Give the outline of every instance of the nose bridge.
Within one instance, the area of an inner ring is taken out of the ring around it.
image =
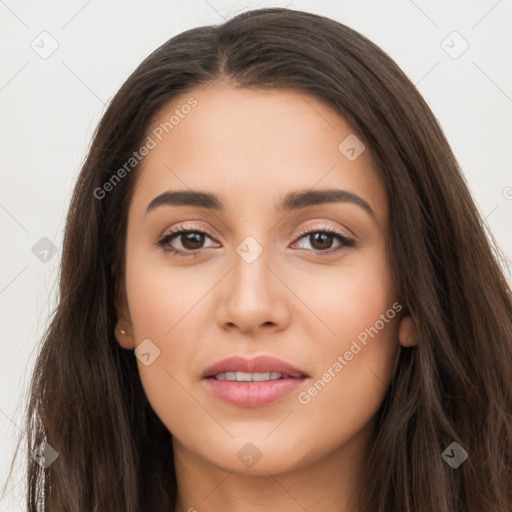
[[[242,241],[234,247],[231,275],[227,282],[227,287],[223,292],[223,307],[221,308],[220,323],[236,325],[246,332],[262,325],[271,323],[282,328],[287,321],[288,313],[288,308],[285,302],[283,286],[273,274],[272,268],[276,259],[272,251],[271,235],[264,227],[242,231]]]
[[[235,249],[233,283],[236,290],[240,289],[244,294],[259,296],[260,299],[269,298],[261,296],[270,294],[269,285],[269,267],[272,259],[269,236],[264,230],[259,230],[257,234],[252,229],[253,235],[248,235],[237,245]]]

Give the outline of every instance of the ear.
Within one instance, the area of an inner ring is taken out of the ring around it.
[[[418,330],[415,322],[410,315],[404,315],[400,321],[398,332],[398,336],[399,342],[402,346],[407,347],[411,347],[417,345],[419,341]]]
[[[128,307],[126,289],[124,280],[121,280],[115,283],[115,296],[114,303],[117,315],[117,321],[114,333],[117,341],[122,348],[132,350],[135,348],[135,342],[133,332],[133,328]]]

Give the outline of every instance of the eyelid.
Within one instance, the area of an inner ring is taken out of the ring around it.
[[[187,221],[182,223],[175,227],[167,228],[156,238],[160,239],[170,234],[179,234],[182,232],[186,232],[190,231],[197,232],[201,232],[207,235],[211,238],[215,238],[211,231],[199,224],[192,224],[191,221]]]
[[[324,221],[317,221],[323,224],[309,225],[302,228],[295,234],[292,244],[293,245],[308,235],[319,232],[329,233],[336,238],[342,243],[343,247],[334,250],[330,249],[324,251],[320,250],[298,249],[299,250],[325,256],[341,252],[344,248],[355,246],[355,240],[343,233],[341,229],[329,225]],[[193,256],[211,248],[200,248],[196,250],[189,250],[185,251],[178,249],[166,249],[165,246],[171,240],[180,236],[179,234],[193,232],[202,233],[216,242],[215,237],[207,230],[197,225],[184,223],[174,228],[165,231],[157,238],[156,245],[166,252],[168,252],[185,257],[189,256]]]
[[[350,236],[345,234],[341,228],[334,227],[326,223],[326,221],[316,221],[320,224],[308,225],[300,229],[295,236],[297,238],[309,233],[316,232],[325,231],[331,233],[338,234],[342,236],[347,239],[350,239]]]
[[[295,239],[301,236],[312,232],[325,230],[329,232],[338,233],[348,239],[351,235],[346,235],[341,229],[332,227],[325,222],[327,221],[316,221],[320,224],[309,225],[302,227],[295,235]],[[185,222],[185,223],[178,225],[178,227],[169,229],[167,227],[158,237],[159,240],[167,234],[176,233],[178,234],[184,231],[195,231],[202,232],[212,238],[215,238],[208,229],[204,228],[198,224],[194,224]],[[352,231],[346,228],[355,238],[357,236]]]

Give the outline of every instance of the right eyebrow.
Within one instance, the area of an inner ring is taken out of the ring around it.
[[[224,211],[224,205],[215,195],[208,193],[198,191],[186,190],[181,190],[177,191],[167,191],[154,198],[147,207],[146,211],[146,215],[153,210],[159,207],[167,205],[182,206],[192,206],[219,211]]]

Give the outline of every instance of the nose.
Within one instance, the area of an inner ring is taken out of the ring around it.
[[[278,332],[286,328],[290,321],[291,293],[283,281],[283,277],[279,276],[279,271],[272,262],[270,250],[265,250],[253,260],[235,252],[233,259],[233,267],[226,277],[222,280],[221,289],[222,301],[217,313],[217,322],[225,330],[237,330],[241,333],[248,334],[254,334],[257,330],[265,329],[267,333],[272,332]]]

